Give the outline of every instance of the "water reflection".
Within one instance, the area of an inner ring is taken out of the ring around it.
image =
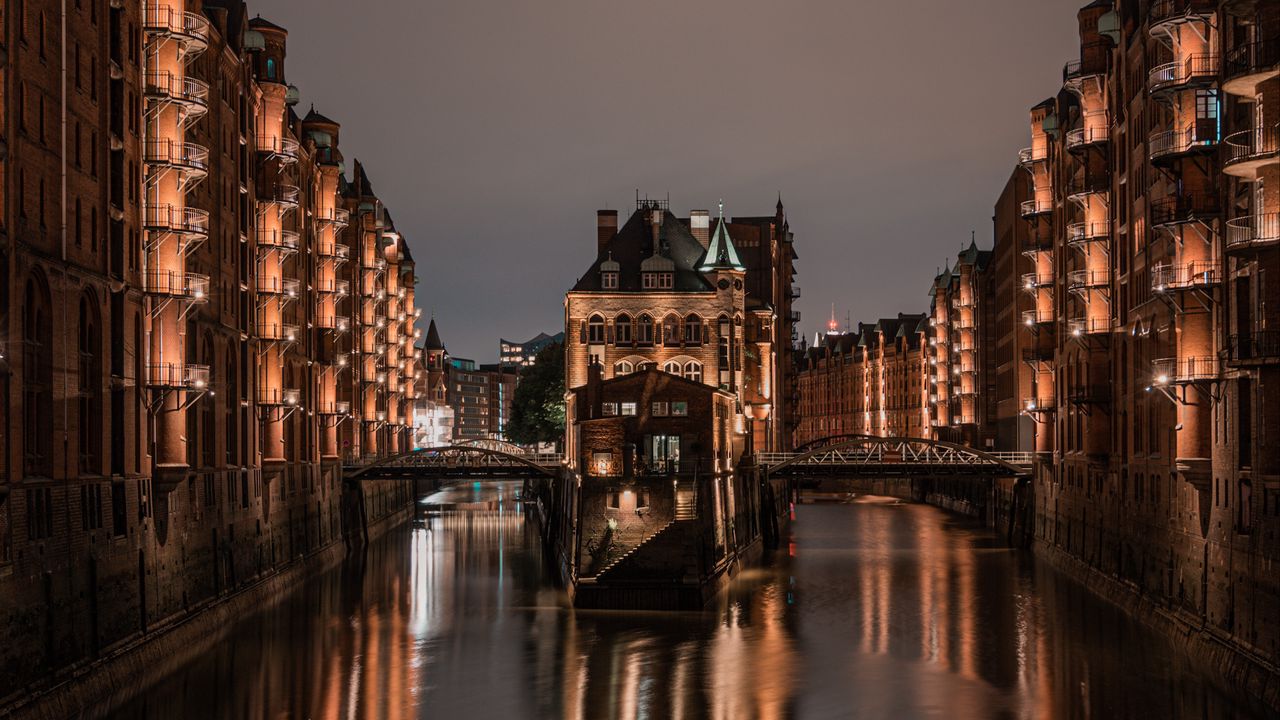
[[[366,555],[310,582],[287,602],[243,623],[216,651],[189,665],[115,714],[123,718],[561,718],[912,718],[1253,717],[1200,679],[1174,650],[1024,553],[1003,548],[991,534],[935,509],[872,499],[849,505],[808,505],[797,508],[791,544],[764,568],[743,573],[712,612],[683,614],[572,612],[549,584],[535,529],[522,512],[515,483],[486,483],[447,490],[425,499],[418,522],[377,542]]]

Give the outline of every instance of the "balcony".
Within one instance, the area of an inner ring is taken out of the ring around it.
[[[332,331],[340,334],[348,332],[350,328],[350,321],[347,317],[335,315],[317,315],[315,321],[315,326],[320,329],[325,330]]]
[[[185,300],[192,302],[207,302],[209,289],[209,276],[190,272],[151,269],[145,272],[145,293],[152,295]]]
[[[210,213],[202,209],[176,206],[168,204],[157,205],[146,205],[144,209],[144,228],[149,231],[178,234],[191,236],[208,237]]]
[[[1022,289],[1034,295],[1041,288],[1053,286],[1054,277],[1052,273],[1042,273],[1032,272],[1021,275]]]
[[[1030,397],[1024,399],[1022,405],[1024,412],[1031,414],[1052,413],[1055,407],[1055,399],[1051,397]]]
[[[1226,150],[1223,173],[1251,181],[1258,179],[1260,170],[1269,166],[1276,166],[1280,161],[1280,124],[1269,127],[1236,132],[1224,138]]]
[[[1280,39],[1272,37],[1255,42],[1239,45],[1227,52],[1224,59],[1223,83],[1222,88],[1224,92],[1252,100],[1256,95],[1258,85],[1280,75]]]
[[[259,339],[275,342],[282,342],[291,343],[296,342],[300,334],[300,326],[259,319],[256,328]]]
[[[202,391],[208,388],[210,380],[210,366],[204,365],[173,363],[148,363],[146,383],[148,387],[168,389],[185,389]]]
[[[178,77],[167,71],[146,72],[144,83],[144,94],[149,101],[161,103],[173,103],[180,106],[187,117],[192,118],[204,115],[208,109],[209,84],[191,77]]]
[[[330,401],[321,402],[318,411],[320,415],[345,416],[350,414],[351,406],[350,402],[346,401]]]
[[[1090,128],[1079,128],[1069,131],[1065,137],[1067,151],[1077,152],[1089,147],[1107,143],[1109,139],[1109,127],[1103,126]]]
[[[349,225],[349,219],[350,215],[349,211],[343,208],[336,207],[332,207],[325,211],[317,212],[316,216],[316,220],[322,223],[330,223],[340,227],[345,227]]]
[[[350,289],[350,283],[346,280],[325,279],[317,282],[316,287],[317,291],[324,294],[330,294],[345,297],[349,295]]]
[[[1155,265],[1152,269],[1152,291],[1161,294],[1173,291],[1214,286],[1221,282],[1221,267],[1217,262],[1201,261],[1182,265],[1166,264]]]
[[[1084,173],[1071,178],[1067,185],[1067,199],[1083,206],[1088,202],[1091,196],[1110,192],[1111,178],[1107,173]]]
[[[301,283],[296,279],[283,278],[258,275],[256,283],[256,289],[259,294],[281,296],[291,299],[298,297]]]
[[[1182,129],[1155,132],[1148,138],[1148,153],[1152,162],[1163,161],[1174,161],[1186,155],[1213,152],[1219,143],[1217,121],[1209,121]]]
[[[1032,327],[1044,325],[1049,325],[1055,322],[1055,317],[1052,311],[1032,310],[1027,310],[1022,313],[1023,324],[1028,327]]]
[[[1072,337],[1083,337],[1089,335],[1108,334],[1111,330],[1110,318],[1077,318],[1068,321],[1067,327],[1069,332]]]
[[[1112,391],[1110,384],[1098,384],[1088,384],[1069,388],[1067,394],[1067,401],[1074,405],[1091,405],[1110,403]]]
[[[184,182],[203,179],[207,174],[208,169],[209,149],[196,143],[176,142],[165,139],[148,139],[144,146],[144,160],[148,165],[176,170],[182,173]]]
[[[1212,0],[1154,0],[1149,12],[1149,16],[1152,32],[1163,31],[1173,24],[1199,18],[1212,16],[1216,11],[1216,3]]]
[[[1166,226],[1186,223],[1218,216],[1220,209],[1217,196],[1212,194],[1186,194],[1172,196],[1153,202],[1151,208],[1151,222],[1153,226]]]
[[[297,207],[299,203],[300,191],[297,186],[281,183],[272,188],[259,186],[259,192],[258,199],[259,203],[280,205],[283,209],[292,209]]]
[[[264,406],[272,406],[295,407],[299,406],[301,399],[301,391],[298,389],[286,389],[270,387],[260,387],[258,390],[258,404]]]
[[[270,157],[275,157],[284,162],[294,162],[298,160],[300,147],[297,141],[282,137],[276,138],[259,135],[257,139],[257,151]]]
[[[1266,213],[1262,214],[1242,216],[1226,221],[1226,251],[1231,252],[1245,252],[1273,247],[1280,242],[1280,213]]]
[[[1216,82],[1221,66],[1219,55],[1212,53],[1199,53],[1189,55],[1184,59],[1159,65],[1151,69],[1148,79],[1148,91],[1153,95],[1177,91],[1187,88],[1210,85]]]
[[[1063,70],[1063,84],[1066,89],[1077,94],[1082,94],[1086,80],[1105,75],[1108,70],[1111,46],[1110,42],[1106,40],[1087,44],[1081,47],[1081,58],[1066,63]]]
[[[1039,148],[1033,146],[1020,150],[1018,154],[1019,161],[1019,165],[1024,168],[1028,168],[1037,162],[1041,162],[1047,160],[1048,150],[1047,152],[1047,143]]]
[[[951,426],[968,425],[978,424],[975,416],[967,415],[953,415],[951,419]]]
[[[1082,252],[1088,253],[1093,243],[1108,243],[1110,238],[1110,224],[1105,222],[1096,223],[1082,222],[1077,222],[1068,225],[1068,245]],[[1106,249],[1105,244],[1102,249]]]
[[[277,251],[283,253],[293,253],[298,251],[300,242],[299,233],[295,231],[279,230],[269,230],[259,229],[256,234],[258,249],[266,251]]]
[[[1079,292],[1105,288],[1109,287],[1110,277],[1108,270],[1086,270],[1075,270],[1068,273],[1067,282],[1069,290]]]
[[[332,259],[338,263],[344,263],[349,259],[351,247],[333,242],[319,244],[317,250],[317,254],[322,257],[328,259]]]
[[[1228,363],[1234,366],[1272,365],[1280,364],[1280,330],[1262,330],[1249,333],[1233,335],[1229,336],[1228,351]]]
[[[142,30],[149,36],[174,40],[182,44],[184,54],[191,59],[207,48],[210,24],[205,16],[163,4],[143,4]]]
[[[1218,375],[1218,362],[1216,357],[1210,356],[1194,356],[1179,358],[1165,358],[1152,361],[1152,370],[1153,386],[1180,385],[1211,381],[1216,379]]]
[[[1052,212],[1053,204],[1051,200],[1044,200],[1031,199],[1022,202],[1020,206],[1020,213],[1023,218],[1029,218],[1045,214]]]

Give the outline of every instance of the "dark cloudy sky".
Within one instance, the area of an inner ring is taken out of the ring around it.
[[[981,246],[990,246],[992,206],[1028,136],[1027,109],[1060,87],[1062,63],[1078,54],[1074,13],[1086,0],[600,0],[249,0],[250,8],[290,30],[286,77],[301,90],[303,113],[310,103],[342,124],[342,152],[363,162],[419,262],[418,304],[436,316],[449,351],[484,362],[496,360],[498,338],[522,339],[561,327],[563,293],[593,260],[597,207],[633,208],[635,191],[672,198],[673,209],[710,208],[723,196],[728,214],[770,214],[780,190],[796,237],[804,331],[821,328],[834,301],[841,320],[923,311],[932,273],[976,231]]]

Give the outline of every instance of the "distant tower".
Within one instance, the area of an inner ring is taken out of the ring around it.
[[[831,312],[828,324],[827,335],[833,335],[838,334],[838,323],[836,319],[834,307],[834,303],[831,304]]]

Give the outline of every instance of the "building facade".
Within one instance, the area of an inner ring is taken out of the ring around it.
[[[553,335],[542,333],[524,342],[517,342],[500,339],[500,356],[499,365],[518,374],[520,370],[533,364],[539,352],[551,344],[563,344],[565,335],[562,331]]]
[[[296,115],[297,90],[286,83],[286,30],[249,14],[242,2],[211,0],[153,4],[27,0],[1,8],[4,137],[0,161],[0,398],[0,624],[23,623],[29,630],[0,650],[0,677],[9,689],[101,651],[341,537],[341,465],[408,448],[415,369],[413,262],[359,169],[349,183],[338,147],[338,125],[316,112]],[[371,514],[389,515],[409,500],[402,488],[372,484],[365,490]]]

